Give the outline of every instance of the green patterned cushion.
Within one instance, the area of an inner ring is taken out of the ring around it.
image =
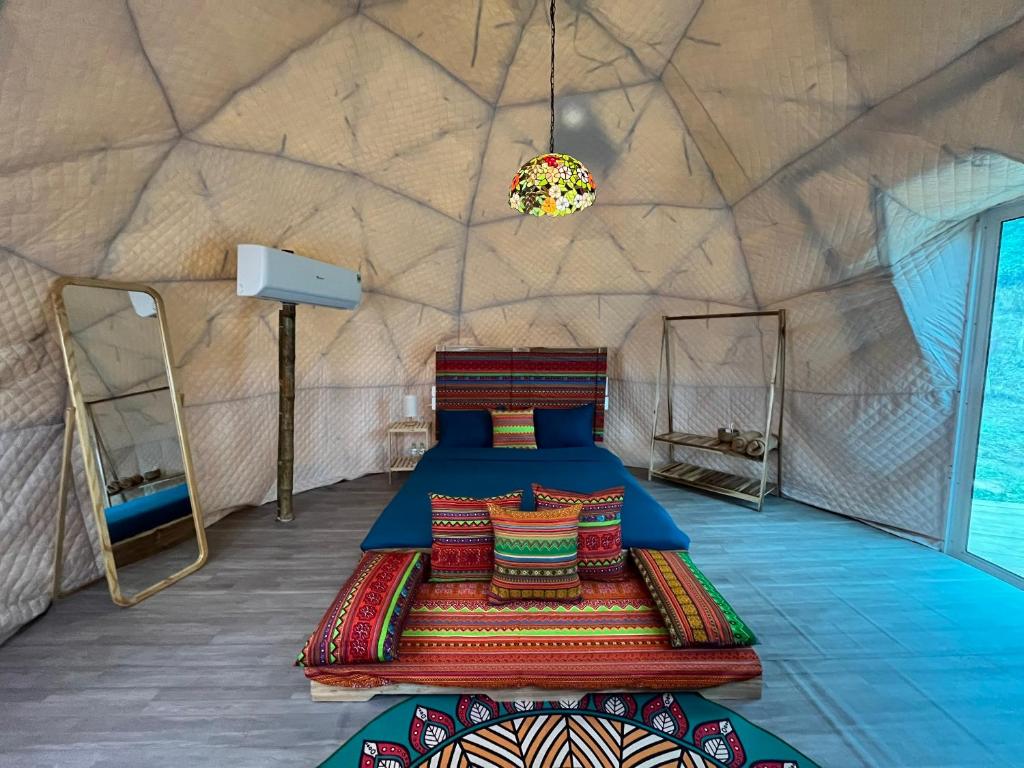
[[[491,411],[493,434],[493,448],[510,448],[537,449],[534,424],[534,409],[530,408],[525,410]]]
[[[672,645],[676,647],[702,646],[723,648],[752,645],[757,641],[753,633],[714,586],[694,564],[686,550],[668,551],[633,548],[631,554],[669,630]]]
[[[493,504],[488,506],[495,537],[494,568],[488,600],[496,604],[522,599],[578,602],[581,598],[581,584],[577,569],[577,543],[578,521],[581,508],[579,504],[551,510],[526,511],[506,509]]]

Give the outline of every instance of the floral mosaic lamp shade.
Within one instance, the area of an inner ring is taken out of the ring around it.
[[[520,168],[512,181],[509,197],[509,206],[520,213],[541,216],[564,216],[588,207],[593,204],[596,196],[596,187],[593,176],[581,162],[568,154],[549,153],[532,158]]]
[[[596,196],[596,185],[593,176],[581,162],[570,155],[554,152],[555,111],[554,107],[555,35],[555,0],[551,0],[550,9],[551,36],[550,117],[549,151],[527,161],[515,175],[510,186],[509,197],[509,206],[520,213],[538,216],[563,216],[585,209],[594,203]]]

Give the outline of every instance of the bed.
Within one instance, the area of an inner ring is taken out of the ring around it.
[[[457,411],[535,407],[557,410],[589,405],[592,439],[585,445],[518,450],[454,444],[442,434],[440,443],[426,454],[362,540],[363,558],[310,636],[296,663],[304,667],[314,701],[360,701],[381,693],[489,692],[497,699],[570,696],[587,691],[701,690],[712,698],[756,698],[760,696],[761,668],[752,633],[690,559],[688,537],[613,453],[602,447],[607,363],[605,349],[439,349],[435,400],[439,409]],[[481,498],[523,490],[522,510],[534,510],[532,484],[589,493],[620,485],[625,487],[621,512],[623,548],[632,553],[620,582],[584,581],[582,600],[574,605],[523,599],[497,606],[488,601],[486,582],[435,583],[429,580],[432,532],[429,493]]]
[[[377,519],[361,545],[363,550],[401,548],[429,549],[431,545],[430,507],[428,492],[480,498],[494,496],[514,490],[524,490],[523,509],[534,509],[531,483],[589,493],[620,484],[627,489],[622,514],[623,546],[668,549],[689,549],[690,541],[660,504],[651,496],[613,453],[598,446],[519,451],[499,448],[447,448],[439,444],[427,452],[403,486]]]
[[[482,497],[523,489],[523,509],[533,509],[531,482],[553,488],[590,492],[620,484],[628,489],[622,513],[624,546],[688,549],[689,539],[613,453],[602,448],[607,388],[607,349],[601,348],[439,348],[436,354],[435,403],[439,412],[486,410],[508,410],[520,408],[567,409],[588,405],[592,408],[589,445],[524,451],[497,448],[446,446],[446,435],[439,434],[440,442],[421,459],[415,471],[375,523],[361,545],[364,550],[394,548],[430,548],[430,511],[427,492]]]

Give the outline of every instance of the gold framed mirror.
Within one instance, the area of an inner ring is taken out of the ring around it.
[[[182,407],[183,402],[176,384],[164,306],[160,295],[147,285],[66,276],[55,282],[52,297],[70,393],[60,485],[55,582],[55,597],[59,595],[64,523],[64,495],[71,484],[71,430],[76,433],[98,535],[104,571],[113,602],[122,607],[132,606],[201,568],[209,555]]]

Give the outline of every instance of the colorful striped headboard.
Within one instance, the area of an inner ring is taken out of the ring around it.
[[[536,407],[563,408],[595,403],[594,440],[603,441],[607,369],[607,348],[529,348],[439,348],[436,352],[436,377],[435,402],[438,409],[463,410]]]

